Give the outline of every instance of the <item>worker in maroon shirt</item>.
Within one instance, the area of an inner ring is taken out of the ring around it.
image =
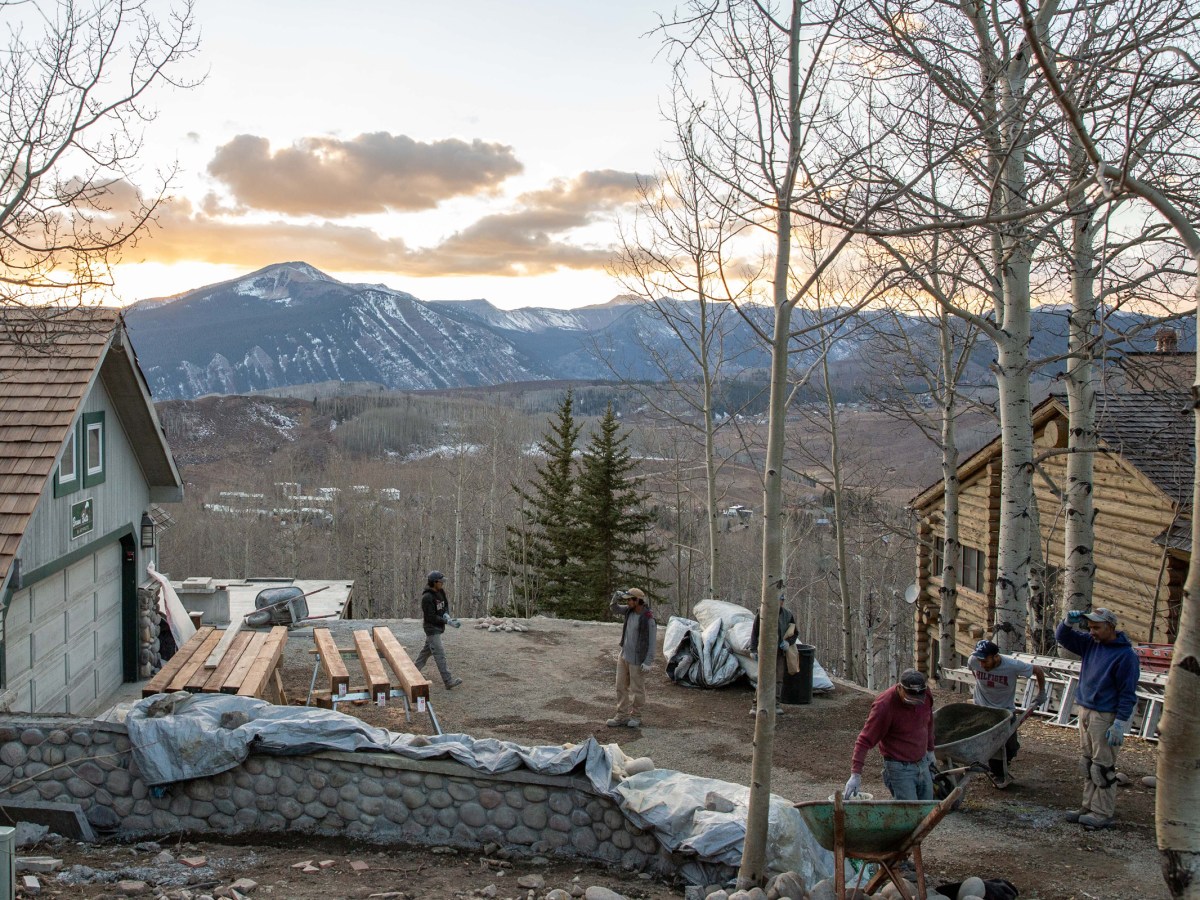
[[[895,800],[934,800],[931,770],[934,760],[933,700],[924,673],[909,668],[901,674],[898,684],[880,694],[874,702],[865,724],[856,741],[852,761],[852,773],[845,787],[844,798],[849,800],[859,793],[862,771],[868,751],[878,744],[884,759],[883,780]]]

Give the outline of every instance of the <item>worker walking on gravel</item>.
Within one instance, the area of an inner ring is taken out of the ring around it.
[[[1073,609],[1057,627],[1055,637],[1060,646],[1080,656],[1081,666],[1075,700],[1080,709],[1078,721],[1082,766],[1085,776],[1082,804],[1079,810],[1067,813],[1066,820],[1093,828],[1107,827],[1113,823],[1116,797],[1116,760],[1137,701],[1136,690],[1140,675],[1140,664],[1127,635],[1116,628],[1118,621],[1116,614],[1106,608],[1096,608],[1091,613]],[[1088,634],[1081,633],[1076,627],[1086,623]]]
[[[434,659],[446,689],[451,689],[461,684],[463,680],[452,676],[448,666],[442,642],[442,636],[447,624],[457,628],[461,625],[460,621],[450,616],[447,596],[444,590],[444,575],[439,571],[431,571],[427,578],[427,584],[421,599],[424,632],[426,636],[426,641],[415,663],[417,669],[421,670],[430,657]]]
[[[848,800],[858,794],[865,760],[870,749],[878,744],[884,759],[883,780],[895,800],[934,800],[931,767],[934,763],[933,699],[924,674],[912,668],[902,672],[898,683],[880,694],[874,701],[866,722],[855,743],[852,760],[852,773],[844,788],[844,798]]]
[[[610,727],[641,727],[641,711],[645,703],[644,675],[651,670],[656,648],[656,623],[643,591],[636,587],[614,593],[610,608],[612,614],[624,617],[616,674],[617,707],[615,715],[605,723]]]
[[[968,667],[975,677],[973,701],[976,706],[1004,709],[1015,715],[1015,699],[1018,677],[1035,678],[1039,689],[1031,704],[1033,708],[1040,707],[1046,698],[1045,672],[1042,668],[1000,653],[999,647],[993,641],[985,639],[978,642],[968,660]],[[1001,789],[1009,787],[1013,782],[1008,766],[1021,748],[1015,728],[1003,748],[989,763],[995,786]]]

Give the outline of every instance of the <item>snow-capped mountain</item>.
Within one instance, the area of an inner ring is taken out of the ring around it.
[[[212,393],[227,394],[326,381],[374,382],[392,389],[428,389],[553,379],[612,378],[615,364],[626,377],[658,377],[638,348],[665,340],[663,323],[637,303],[620,302],[573,310],[527,308],[506,312],[483,300],[423,302],[412,295],[380,285],[343,283],[301,261],[272,265],[240,278],[200,288],[165,300],[147,300],[130,307],[125,317],[155,399],[184,399]]]

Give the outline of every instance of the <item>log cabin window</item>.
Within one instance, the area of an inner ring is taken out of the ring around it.
[[[986,570],[986,556],[984,552],[967,545],[961,545],[961,554],[957,569],[957,579],[959,586],[979,593],[983,593]],[[930,574],[932,578],[942,578],[945,561],[945,540],[940,537],[935,537],[934,542]]]

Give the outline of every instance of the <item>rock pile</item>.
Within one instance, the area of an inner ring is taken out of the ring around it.
[[[520,620],[494,617],[489,617],[478,620],[474,628],[481,629],[491,632],[525,632],[529,631],[529,627]]]
[[[140,640],[139,653],[139,679],[148,679],[161,669],[162,662],[159,636],[164,623],[158,607],[158,595],[161,587],[155,583],[150,586],[145,586],[137,588],[138,604],[138,624]]]

